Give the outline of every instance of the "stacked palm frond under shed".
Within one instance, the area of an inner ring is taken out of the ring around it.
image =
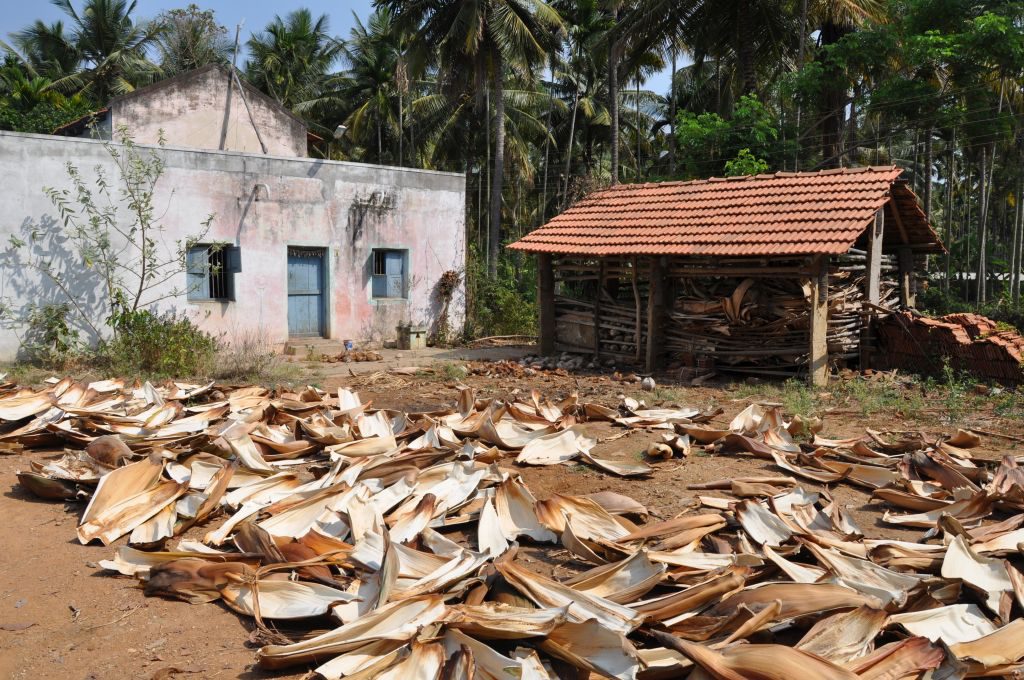
[[[855,360],[866,368],[873,348],[871,317],[899,304],[913,307],[915,257],[943,249],[908,187],[897,180],[902,170],[886,167],[621,186],[595,193],[509,247],[539,255],[540,343],[545,354],[558,350],[590,353],[603,363],[643,362],[650,371],[662,366],[789,374],[806,372],[817,382],[824,381],[830,369]]]

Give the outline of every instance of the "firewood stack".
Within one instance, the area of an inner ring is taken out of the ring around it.
[[[716,370],[789,376],[797,373],[807,366],[810,340],[810,284],[800,261],[760,262],[752,266],[749,259],[701,261],[698,274],[686,266],[669,264],[667,287],[671,303],[665,318],[663,351],[670,365],[696,377]],[[559,286],[555,301],[557,350],[591,355],[598,346],[603,363],[639,363],[647,345],[649,268],[641,261],[613,257],[602,261],[565,258],[557,262],[554,275]],[[853,248],[843,255],[831,258],[829,273],[829,307],[828,352],[833,361],[842,362],[859,357],[867,311],[883,318],[877,307],[865,308],[867,253]],[[879,307],[892,309],[898,305],[897,261],[893,255],[883,255]]]
[[[711,358],[717,370],[780,375],[792,374],[806,365],[809,348],[810,312],[808,302],[810,284],[796,278],[689,277],[676,279],[676,294],[665,330],[666,346],[670,360],[680,367],[695,366]],[[865,255],[852,251],[831,263],[829,275],[829,327],[827,335],[829,356],[836,360],[855,359],[859,354],[865,295]],[[883,277],[879,304],[884,307],[894,307],[898,301],[897,282]],[[883,272],[894,270],[896,264],[887,257],[883,262]]]

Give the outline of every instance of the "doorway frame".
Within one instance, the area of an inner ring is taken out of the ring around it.
[[[283,274],[285,299],[285,328],[286,336],[290,339],[313,339],[318,338],[331,339],[332,318],[331,313],[331,292],[333,280],[333,271],[330,265],[332,249],[321,242],[301,241],[290,241],[285,244],[284,270]],[[288,285],[289,252],[290,248],[300,248],[320,251],[321,263],[321,326],[319,334],[309,335],[293,335],[290,330],[288,303],[289,292]]]

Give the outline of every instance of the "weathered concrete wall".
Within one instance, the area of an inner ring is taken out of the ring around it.
[[[157,145],[161,130],[169,146],[218,150],[224,133],[224,150],[263,153],[237,85],[231,88],[231,100],[228,104],[229,71],[215,67],[207,67],[169,79],[114,99],[110,105],[113,130],[126,124],[137,143]],[[270,155],[306,157],[307,153],[306,126],[271,100],[251,87],[246,92],[253,115]]]
[[[157,185],[155,204],[165,230],[161,237],[168,243],[197,234],[208,215],[215,215],[207,239],[240,246],[243,272],[235,275],[237,301],[192,303],[180,297],[160,303],[160,308],[184,310],[208,330],[230,339],[257,328],[278,344],[288,340],[287,297],[287,246],[296,245],[327,248],[327,337],[358,340],[392,340],[398,321],[434,326],[440,309],[433,290],[445,270],[464,271],[464,175],[297,158],[165,148],[156,150],[166,162],[165,174]],[[98,166],[112,179],[117,173],[101,141],[0,132],[0,176],[5,179],[0,201],[0,297],[7,317],[0,325],[0,361],[15,358],[26,328],[23,320],[31,305],[68,300],[64,293],[26,263],[47,261],[68,275],[68,287],[78,303],[102,320],[104,300],[97,275],[82,266],[73,246],[60,232],[57,213],[42,188],[71,186],[64,166],[71,161],[88,181]],[[376,247],[408,248],[410,269],[408,300],[373,300],[371,293],[372,249]],[[459,287],[449,311],[452,328],[460,328],[464,318],[464,288]],[[391,205],[381,210],[362,208],[374,194]],[[167,291],[186,288],[184,272],[164,286]],[[8,247],[11,235],[29,243],[23,248]]]

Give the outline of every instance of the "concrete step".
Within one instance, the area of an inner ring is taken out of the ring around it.
[[[316,355],[334,356],[346,351],[342,340],[319,338],[292,338],[286,344],[284,350],[284,354],[288,356],[304,357],[311,352]]]

